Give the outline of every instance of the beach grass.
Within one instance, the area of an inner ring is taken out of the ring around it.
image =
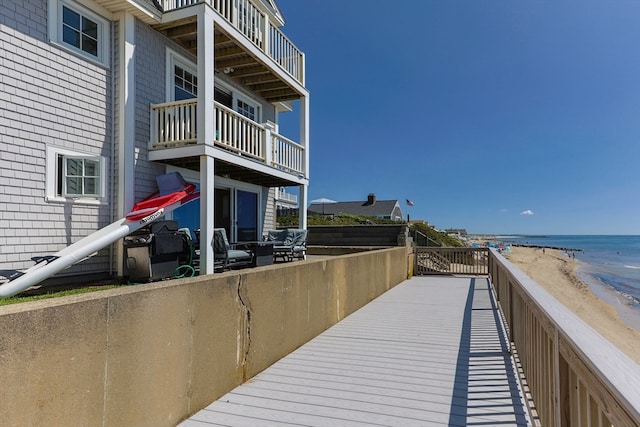
[[[94,286],[63,290],[59,291],[53,291],[36,295],[16,296],[4,299],[0,299],[0,306],[4,306],[14,304],[60,297],[65,296],[81,294],[98,291],[116,288],[123,285],[115,285]]]

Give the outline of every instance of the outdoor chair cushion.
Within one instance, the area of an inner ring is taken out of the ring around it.
[[[223,268],[224,268],[247,264],[251,263],[254,254],[251,251],[245,250],[232,249],[232,248],[227,239],[225,228],[216,228],[214,231],[214,241],[213,241],[215,261],[223,263]]]
[[[290,260],[293,258],[306,258],[306,244],[307,230],[303,229],[287,229],[285,230],[272,230],[268,232],[267,241],[279,242],[273,246],[274,257],[281,257],[284,259]]]

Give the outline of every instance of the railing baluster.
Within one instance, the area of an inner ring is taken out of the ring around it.
[[[197,143],[197,100],[190,100],[151,105],[151,148],[155,149],[163,147]],[[267,131],[265,127],[220,104],[215,103],[215,128],[214,143],[236,152],[267,162],[265,136]],[[272,140],[272,155],[269,165],[292,173],[304,174],[304,147],[273,132],[270,132]]]

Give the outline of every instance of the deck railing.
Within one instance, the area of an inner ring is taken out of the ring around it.
[[[478,275],[488,275],[488,249],[484,248],[466,248],[444,247],[415,247],[415,274],[455,274]]]
[[[207,2],[223,17],[228,21],[256,46],[271,58],[284,70],[298,82],[304,86],[304,55],[282,32],[279,28],[269,21],[269,17],[261,12],[255,5],[252,0],[162,0],[162,7],[165,12],[203,2]]]
[[[215,107],[215,144],[230,150],[262,160],[266,160],[265,155],[266,150],[265,145],[265,130],[264,126],[252,121],[238,113],[218,103]]]
[[[216,146],[253,158],[273,167],[296,175],[305,174],[305,147],[276,133],[269,127],[253,121],[219,103],[215,103],[215,137],[214,142]],[[150,149],[158,149],[178,147],[197,143],[197,99],[192,99],[151,105],[150,121],[151,127],[150,132],[151,136]]]
[[[272,159],[274,167],[276,167],[287,172],[300,174],[304,172],[305,155],[303,146],[294,142],[294,141],[273,133],[272,136]]]
[[[505,319],[512,351],[520,366],[535,407],[534,417],[541,426],[640,426],[640,366],[629,358],[585,323],[531,279],[492,249],[489,255],[489,274]]]

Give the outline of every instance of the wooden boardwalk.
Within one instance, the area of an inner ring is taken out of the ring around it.
[[[235,389],[182,423],[180,427],[238,426],[526,426],[529,422],[487,278],[415,277],[402,283],[273,365],[251,380]]]

